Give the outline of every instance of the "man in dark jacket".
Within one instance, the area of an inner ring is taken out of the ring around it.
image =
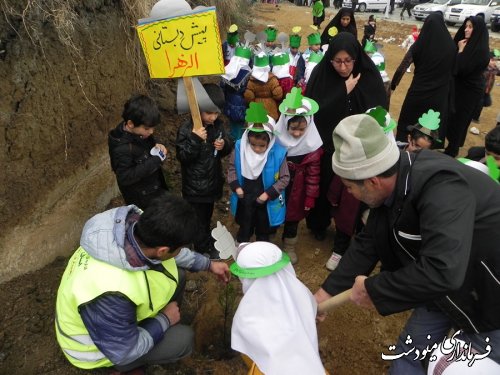
[[[414,349],[413,355],[395,355],[390,374],[425,374],[423,365],[425,354],[415,361],[415,355],[440,343],[451,329],[462,330],[458,336],[480,353],[490,352],[488,358],[500,364],[500,230],[500,188],[492,179],[480,172],[434,151],[422,150],[417,153],[399,152],[395,143],[387,138],[374,120],[366,115],[355,115],[342,120],[333,132],[335,152],[332,158],[333,169],[353,195],[371,208],[366,226],[354,240],[336,270],[332,272],[315,295],[318,303],[352,287],[351,301],[362,307],[374,307],[383,316],[411,309],[412,313],[395,347],[395,353],[411,353]],[[382,272],[369,276],[380,260]]]
[[[167,153],[165,146],[156,142],[152,135],[156,126],[160,123],[160,114],[156,103],[149,97],[142,95],[132,96],[125,104],[122,115],[123,121],[116,128],[109,132],[108,139],[109,152],[112,168],[116,175],[118,186],[127,205],[134,204],[144,210],[150,201],[168,190],[161,167]]]

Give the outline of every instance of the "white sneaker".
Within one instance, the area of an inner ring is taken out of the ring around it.
[[[337,267],[342,256],[334,252],[332,252],[332,254],[326,263],[326,268],[331,271],[335,270]]]

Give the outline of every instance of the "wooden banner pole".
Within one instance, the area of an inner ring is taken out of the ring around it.
[[[201,117],[194,87],[193,82],[191,77],[183,77],[183,81],[185,86],[186,92],[188,98],[188,102],[193,122],[193,129],[198,129],[202,127]]]

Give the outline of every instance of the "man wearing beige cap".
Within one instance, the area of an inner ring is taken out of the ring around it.
[[[352,287],[351,301],[362,307],[374,307],[383,316],[414,309],[394,348],[388,347],[389,354],[381,358],[392,360],[390,374],[425,374],[426,361],[433,360],[429,351],[435,342],[438,346],[451,329],[462,330],[457,336],[476,350],[475,364],[485,356],[500,364],[500,188],[491,178],[448,157],[434,151],[422,150],[416,153],[400,152],[394,142],[384,135],[383,130],[372,117],[362,114],[348,117],[341,121],[332,133],[335,150],[332,159],[333,172],[340,176],[350,193],[370,207],[371,211],[365,227],[355,238],[336,269],[331,273],[315,295],[317,303]],[[381,272],[370,275],[380,260]]]

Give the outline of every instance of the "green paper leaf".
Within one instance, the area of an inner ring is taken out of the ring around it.
[[[381,127],[384,128],[386,127],[386,116],[387,112],[383,107],[379,106],[376,107],[371,109],[367,114],[374,118]]]
[[[296,87],[292,88],[291,92],[286,95],[286,97],[283,102],[289,110],[290,109],[296,109],[302,106],[302,99],[303,97],[301,93],[301,89],[300,89]]]
[[[437,112],[431,109],[426,113],[425,113],[418,119],[418,123],[424,127],[430,130],[436,130],[439,128],[440,122],[440,112]]]
[[[257,123],[261,124],[269,122],[268,121],[267,113],[262,103],[252,102],[249,105],[249,107],[246,111],[245,121],[249,123]]]

